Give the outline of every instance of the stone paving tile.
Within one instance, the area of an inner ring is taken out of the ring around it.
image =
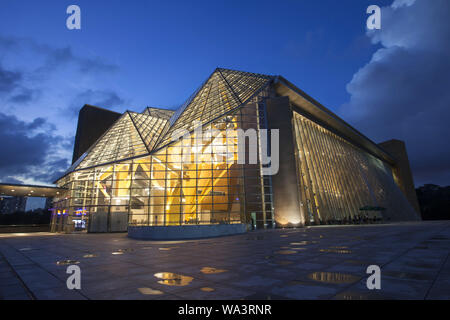
[[[125,234],[72,234],[68,235],[42,234],[0,235],[0,299],[29,299],[27,289],[38,299],[252,299],[363,299],[449,299],[450,285],[450,221],[413,223],[395,223],[387,225],[336,226],[322,226],[292,229],[263,230],[235,236],[187,241],[140,241],[127,238]],[[66,266],[57,266],[57,260],[77,260],[82,271],[82,291],[65,289]],[[365,285],[366,267],[372,264],[380,265],[382,273],[382,290],[368,290]],[[154,274],[161,272],[171,272],[193,278],[187,285],[177,286],[163,284]],[[200,270],[205,267],[227,270],[219,273],[205,273]],[[143,294],[138,288],[148,288],[142,291],[151,294]],[[121,254],[113,255],[121,249]],[[94,257],[84,256],[92,253]]]

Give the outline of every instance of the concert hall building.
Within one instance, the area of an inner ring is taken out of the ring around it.
[[[392,140],[379,144],[373,142],[281,76],[272,76],[217,68],[180,108],[175,111],[149,107],[141,112],[127,111],[121,114],[86,104],[80,111],[72,165],[56,183],[64,192],[54,199],[52,230],[56,232],[116,232],[127,231],[130,237],[145,239],[168,239],[205,237],[245,232],[251,229],[313,225],[418,220],[420,215],[404,142]],[[258,163],[238,161],[239,129],[246,130],[252,129],[256,132]],[[278,173],[266,176],[263,171],[271,164],[264,164],[260,156],[264,150],[279,151]],[[279,147],[274,149],[270,139],[261,139],[263,128],[270,133],[279,130]],[[214,131],[214,135],[196,135],[199,130],[203,132]],[[183,139],[173,139],[180,132],[185,132]]]

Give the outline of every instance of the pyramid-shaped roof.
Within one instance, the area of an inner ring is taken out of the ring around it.
[[[135,125],[129,112],[125,112],[97,141],[87,152],[82,161],[77,165],[76,169],[86,168],[116,161],[136,156],[147,154],[148,150],[141,137]]]
[[[195,129],[196,124],[205,124],[245,104],[255,95],[268,85],[274,77],[260,74],[217,68],[210,76],[177,111],[148,107],[141,113],[127,111],[93,144],[89,150],[78,159],[66,173],[76,170],[87,168],[149,154],[153,151],[161,148],[172,142],[172,134],[179,130],[185,130],[189,132]]]
[[[204,124],[244,104],[256,93],[268,84],[273,77],[265,75],[251,73],[217,68],[206,81],[180,108],[172,117],[170,121],[171,125],[169,129],[158,143],[158,148],[161,148],[170,142],[173,134],[178,130],[182,130],[193,131],[196,123]]]

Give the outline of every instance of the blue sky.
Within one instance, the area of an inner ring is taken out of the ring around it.
[[[10,152],[0,158],[0,180],[47,183],[67,164],[71,156],[77,110],[87,102],[117,111],[131,110],[140,111],[146,106],[174,108],[182,103],[217,66],[261,73],[282,75],[349,122],[378,143],[392,137],[403,139],[412,147],[410,156],[417,184],[432,182],[442,184],[450,183],[450,169],[442,163],[432,164],[446,172],[427,172],[420,147],[413,148],[417,138],[408,133],[411,127],[383,130],[371,126],[368,119],[375,117],[367,110],[361,115],[360,104],[371,106],[371,101],[360,100],[379,90],[360,83],[377,74],[371,69],[381,70],[374,59],[377,55],[389,62],[382,50],[393,50],[404,36],[399,30],[406,21],[418,14],[424,0],[396,0],[393,7],[391,1],[346,0],[342,1],[163,1],[43,1],[1,0],[0,5],[0,126],[19,126],[28,128],[17,133],[17,141],[22,141],[25,155],[16,161],[12,155],[20,151],[18,144],[10,144]],[[434,19],[435,13],[449,8],[445,1],[436,0],[426,8],[432,16],[415,18],[417,31],[408,31],[419,38],[436,37],[435,47],[440,50],[439,34],[449,30],[449,22]],[[386,13],[386,28],[375,34],[366,31],[366,7],[377,3]],[[81,8],[82,30],[67,30],[66,25],[66,7],[75,3]],[[393,83],[393,92],[382,92],[385,99],[405,86],[402,82]],[[411,65],[425,63],[423,54],[404,67],[409,71]],[[444,60],[449,50],[443,46],[438,59]],[[411,53],[418,48],[407,44],[404,49]],[[399,115],[403,110],[405,101],[399,101]],[[445,30],[435,36],[437,25]],[[39,146],[47,151],[37,148],[38,141],[45,141]],[[30,161],[42,163],[37,167]],[[386,72],[387,79],[394,78]],[[437,97],[445,102],[445,96]]]

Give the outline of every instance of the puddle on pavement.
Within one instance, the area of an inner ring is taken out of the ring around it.
[[[28,247],[24,248],[19,249],[19,251],[30,251],[35,249]]]
[[[340,284],[347,283],[352,283],[357,282],[361,278],[354,275],[342,273],[332,272],[315,272],[308,275],[308,278],[315,281],[326,283]]]
[[[347,254],[349,254],[353,251],[341,249],[321,249],[318,251],[323,252],[330,253]]]
[[[388,271],[383,271],[382,273],[384,277],[385,276],[396,278],[406,279],[415,280],[429,280],[433,278],[424,274],[420,274],[404,272]]]
[[[293,250],[281,250],[274,252],[277,254],[288,255],[297,253],[297,251]]]
[[[288,235],[281,235],[279,236],[283,238],[288,237]]]
[[[317,243],[317,241],[301,241],[299,242],[291,242],[290,245],[296,246],[300,246],[304,245],[313,244]]]
[[[215,268],[211,267],[203,267],[200,271],[205,274],[216,274],[226,272],[229,270]]]
[[[293,247],[289,249],[291,249],[292,250],[301,251],[308,250],[306,248],[302,247],[299,248]]]
[[[162,272],[160,273],[155,273],[154,275],[156,278],[163,279],[157,282],[164,285],[173,286],[185,286],[190,284],[194,278],[193,277],[167,272]]]
[[[93,258],[98,256],[95,254],[86,254],[82,257],[85,258]]]
[[[328,248],[335,249],[348,249],[348,247],[346,246],[331,246]]]
[[[70,265],[79,264],[80,262],[76,260],[72,260],[68,259],[69,260],[61,260],[56,262],[57,265]]]
[[[203,287],[199,290],[206,292],[212,292],[216,290],[213,288],[207,287]]]
[[[179,247],[163,247],[159,248],[159,250],[164,251],[169,251],[173,249],[178,248]]]
[[[138,288],[138,290],[141,294],[146,295],[162,295],[163,293],[162,291],[149,288],[145,287],[143,288]]]
[[[111,253],[114,255],[120,255],[127,252],[132,252],[135,250],[132,248],[128,248],[124,249],[119,249],[116,251]]]

